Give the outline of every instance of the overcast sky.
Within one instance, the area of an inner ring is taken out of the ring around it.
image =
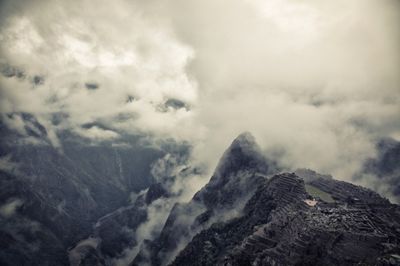
[[[308,167],[347,180],[356,172],[367,157],[374,156],[374,141],[383,137],[400,138],[400,13],[399,0],[320,0],[312,1],[290,0],[197,0],[97,1],[3,0],[0,7],[0,66],[3,73],[0,77],[0,113],[27,112],[35,114],[52,135],[53,145],[58,146],[57,131],[67,128],[80,135],[97,141],[116,140],[121,134],[140,132],[162,138],[174,138],[188,141],[194,145],[193,159],[207,164],[212,168],[234,137],[243,131],[251,131],[268,154],[280,154],[283,164],[289,167]],[[16,115],[8,119],[8,124],[22,132],[23,121]],[[50,118],[56,113],[63,116],[62,124],[53,125]],[[101,123],[107,127],[81,128],[82,125],[94,122]],[[185,107],[165,104],[170,99],[180,100]]]

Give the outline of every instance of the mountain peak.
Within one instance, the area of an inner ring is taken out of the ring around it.
[[[266,159],[262,154],[261,149],[256,142],[255,138],[252,134],[248,132],[244,132],[234,139],[234,140],[230,146],[225,152],[222,157],[215,171],[215,175],[222,176],[231,175],[229,174],[235,173],[241,170],[246,170],[250,169],[257,172],[261,172],[266,173],[268,170],[268,165]]]
[[[234,140],[232,144],[245,145],[257,145],[255,138],[250,132],[246,131],[238,135]]]

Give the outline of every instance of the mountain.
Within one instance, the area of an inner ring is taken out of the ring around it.
[[[0,257],[0,265],[104,265],[302,265],[400,265],[400,207],[373,191],[308,169],[297,169],[294,173],[278,167],[278,163],[265,157],[251,133],[240,134],[224,153],[208,183],[187,202],[180,200],[181,191],[172,189],[177,177],[199,174],[197,169],[186,166],[177,172],[168,170],[168,161],[158,171],[156,180],[151,169],[170,154],[185,159],[189,153],[188,147],[182,144],[171,142],[158,149],[146,143],[141,136],[125,136],[123,140],[126,145],[115,145],[111,142],[92,143],[67,131],[57,132],[62,149],[52,146],[52,136],[38,120],[27,114],[18,114],[25,122],[24,135],[0,123]],[[366,163],[365,170],[382,178],[395,177],[398,173],[398,147],[395,141],[382,143],[378,157]]]
[[[392,194],[394,199],[398,204],[400,201],[400,142],[394,139],[390,138],[386,138],[378,141],[376,145],[377,156],[373,158],[370,158],[364,163],[363,168],[359,174],[354,178],[356,179],[361,177],[364,175],[371,175],[377,177],[379,181],[380,179],[384,184],[388,184],[388,192]]]
[[[124,139],[125,145],[113,145],[109,142],[94,144],[65,130],[58,133],[58,137],[62,148],[54,147],[50,142],[51,135],[35,117],[29,114],[23,113],[18,115],[24,122],[24,128],[19,131],[11,129],[4,118],[0,120],[0,231],[2,246],[0,250],[0,265],[69,265],[68,249],[74,247],[77,243],[93,234],[93,227],[100,218],[106,215],[131,204],[130,197],[156,183],[151,174],[151,165],[169,152],[186,153],[186,147],[176,143],[167,143],[163,148],[155,148],[151,143],[147,144],[140,136],[129,136]],[[144,216],[139,212],[134,213],[139,217]],[[104,247],[111,253],[115,252],[110,248]],[[108,233],[104,230],[100,234],[105,235]]]
[[[69,258],[72,265],[92,265],[94,257],[97,265],[105,265],[106,261],[112,261],[117,259],[123,257],[126,250],[131,249],[138,245],[135,233],[137,229],[149,219],[147,210],[152,203],[159,199],[164,199],[169,196],[168,192],[161,183],[155,183],[137,197],[134,203],[120,208],[98,219],[89,238],[83,240],[76,244],[74,248],[69,251]]]
[[[217,223],[195,236],[192,240],[180,253],[170,265],[218,265],[371,265],[386,265],[391,255],[399,252],[399,207],[390,203],[372,192],[349,184],[338,185],[348,189],[333,195],[336,190],[330,187],[332,180],[319,179],[309,185],[305,184],[304,180],[292,173],[276,174],[260,186],[245,206],[243,215],[224,223]],[[318,197],[319,193],[326,193],[332,196],[332,202],[326,202]],[[354,198],[358,193],[369,194],[372,198],[366,197]]]
[[[275,170],[262,154],[252,135],[248,133],[243,133],[236,138],[228,149],[224,154],[208,184],[195,194],[191,201],[187,203],[179,203],[174,206],[158,238],[145,244],[132,264],[139,265],[147,263],[155,265],[160,265],[173,259],[177,254],[191,239],[195,235],[213,224],[239,215],[250,196],[255,192],[257,187],[262,183],[264,177]]]
[[[224,154],[208,184],[195,194],[190,202],[176,205],[172,210],[159,237],[142,245],[141,250],[131,265],[317,265],[398,265],[400,261],[400,207],[390,202],[371,190],[342,181],[338,181],[327,175],[322,175],[307,169],[300,169],[293,173],[280,172],[273,164],[263,157],[251,134],[245,133],[236,139]]]

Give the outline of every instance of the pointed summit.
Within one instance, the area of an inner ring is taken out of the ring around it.
[[[193,198],[196,202],[200,202],[209,208],[220,207],[227,208],[234,205],[234,202],[253,191],[260,183],[263,175],[269,174],[269,161],[262,155],[261,150],[251,133],[246,132],[239,135],[232,143],[222,156],[216,169],[208,184],[195,194]]]
[[[230,175],[235,173],[241,170],[251,170],[255,172],[268,173],[268,166],[267,161],[263,155],[262,156],[261,150],[252,134],[248,132],[244,132],[239,135],[232,143],[228,149],[224,153],[215,171],[214,175],[223,176]]]
[[[237,136],[232,143],[233,146],[233,144],[242,145],[257,145],[255,138],[250,132],[246,131]]]

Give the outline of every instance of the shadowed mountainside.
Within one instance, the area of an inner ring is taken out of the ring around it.
[[[34,116],[27,114],[20,114],[25,121],[24,133],[10,129],[2,120],[0,124],[0,156],[1,160],[0,179],[0,231],[2,246],[0,253],[0,265],[69,265],[67,249],[91,234],[93,226],[99,218],[129,204],[131,193],[137,193],[154,183],[151,173],[151,165],[170,150],[186,154],[186,147],[172,143],[164,149],[157,148],[144,142],[140,136],[130,136],[125,139],[126,145],[116,146],[109,142],[104,142],[96,145],[67,131],[61,131],[58,136],[62,148],[51,146],[50,135]]]
[[[277,169],[269,167],[269,163],[261,154],[252,136],[247,133],[238,137],[224,155],[209,183],[197,193],[189,203],[176,205],[173,209],[159,237],[152,241],[145,242],[132,265],[301,265],[397,265],[400,261],[400,207],[390,202],[371,190],[342,181],[338,181],[327,175],[322,175],[306,169],[300,169],[295,173],[284,173],[276,174]]]
[[[400,208],[372,190],[334,179],[331,175],[322,175],[308,169],[299,169],[292,173],[286,173],[277,167],[277,163],[264,157],[253,136],[249,133],[240,134],[225,152],[208,183],[196,193],[189,202],[172,204],[180,198],[169,190],[173,177],[166,176],[165,180],[168,184],[156,183],[151,179],[150,166],[169,149],[183,157],[187,152],[185,147],[173,144],[162,150],[139,143],[139,139],[130,139],[129,148],[109,144],[91,145],[67,132],[60,134],[59,138],[63,145],[62,151],[50,145],[50,137],[43,126],[30,115],[21,115],[29,121],[26,131],[30,140],[35,139],[36,143],[21,143],[21,136],[0,123],[1,139],[0,201],[0,234],[1,240],[0,265],[99,265],[175,265],[398,265],[400,261]],[[398,175],[396,143],[391,142],[382,146],[379,157],[366,163],[365,170],[384,178]],[[163,204],[153,205],[158,202],[171,204],[166,213],[166,221],[151,221],[150,207],[165,208]],[[140,239],[137,235],[145,223],[161,223],[150,235],[151,239]],[[140,191],[135,200],[131,200],[131,193]],[[186,167],[183,172],[197,171]]]

